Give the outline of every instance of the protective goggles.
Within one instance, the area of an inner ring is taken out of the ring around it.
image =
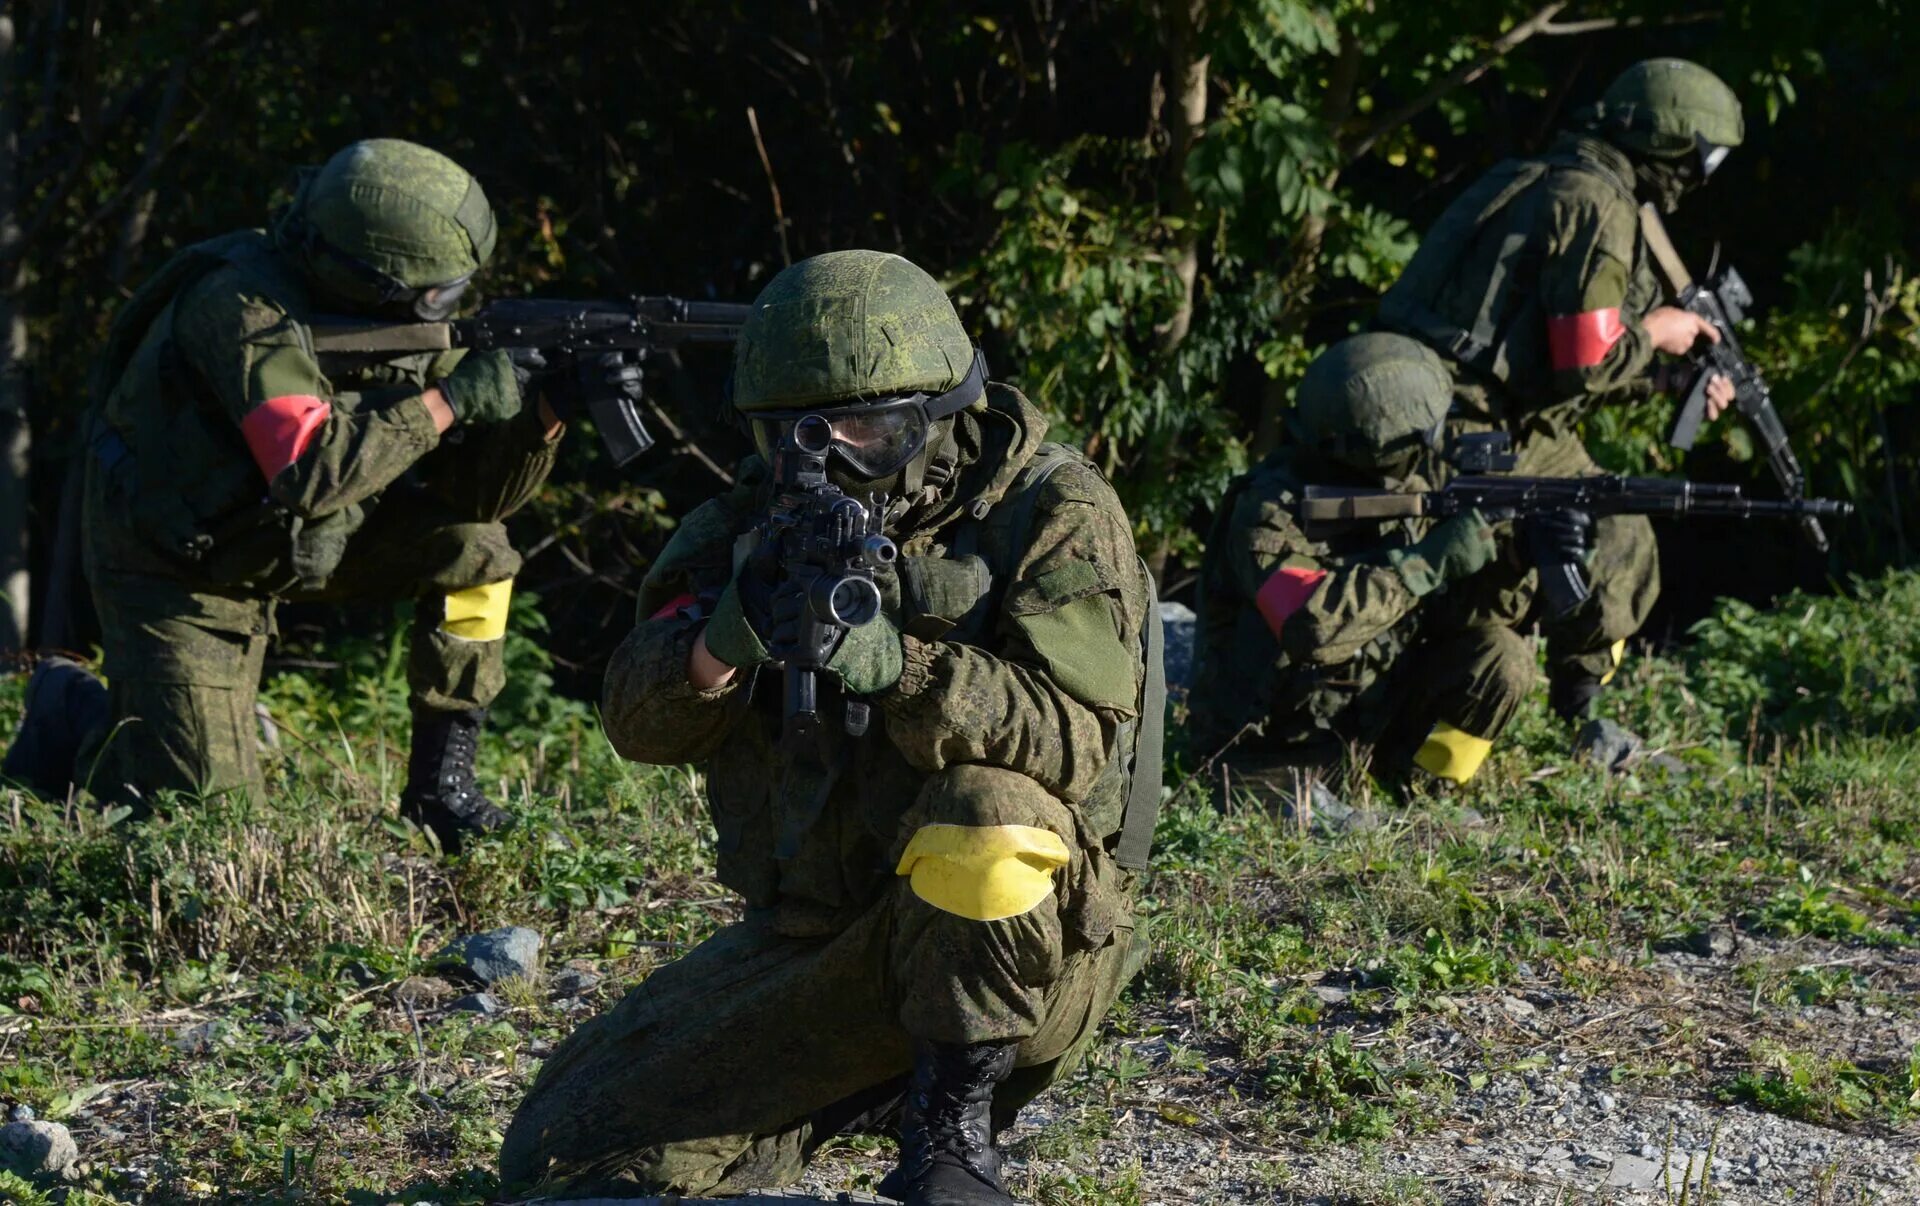
[[[1709,179],[1727,158],[1732,148],[1728,146],[1715,144],[1696,133],[1694,137],[1695,147],[1702,180]]]
[[[469,273],[445,282],[419,287],[410,286],[330,244],[315,231],[308,240],[311,247],[353,276],[378,298],[377,303],[383,309],[405,307],[422,321],[433,322],[444,321],[454,314],[471,283],[473,274]]]
[[[801,420],[811,418],[825,421],[831,432],[828,454],[861,478],[880,479],[901,471],[926,448],[932,422],[958,412],[982,396],[986,377],[984,357],[977,349],[969,372],[958,385],[940,394],[913,393],[850,406],[752,413],[747,416],[758,453],[770,461]]]

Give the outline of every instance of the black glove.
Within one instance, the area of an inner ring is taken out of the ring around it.
[[[600,399],[624,397],[637,405],[643,395],[644,374],[641,364],[628,360],[622,352],[612,351],[576,362],[565,388],[552,390],[546,401],[561,421],[570,422],[574,417]]]
[[[1534,514],[1523,522],[1528,551],[1538,572],[1549,619],[1560,619],[1576,609],[1592,594],[1585,563],[1592,548],[1594,521],[1588,513],[1572,510],[1554,510]]]

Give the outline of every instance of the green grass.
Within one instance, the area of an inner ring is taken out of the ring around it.
[[[79,808],[0,799],[0,1098],[79,1123],[88,1192],[116,1200],[484,1201],[500,1133],[541,1055],[583,1016],[533,984],[503,992],[510,1012],[494,1020],[440,1013],[394,986],[432,971],[432,955],[455,934],[511,923],[542,931],[549,965],[580,959],[608,977],[587,1005],[596,1011],[735,912],[711,879],[712,845],[694,773],[623,765],[600,738],[590,708],[546,693],[538,648],[515,641],[517,687],[485,752],[484,777],[524,818],[517,830],[445,862],[392,816],[406,729],[399,645],[384,639],[349,645],[333,675],[276,678],[265,691],[285,735],[270,804],[231,799],[175,807],[164,821],[131,827]],[[1610,704],[1616,716],[1698,769],[1680,780],[1659,772],[1608,779],[1567,761],[1564,734],[1534,702],[1474,785],[1365,834],[1316,840],[1242,802],[1221,813],[1189,790],[1165,810],[1149,900],[1156,951],[1082,1073],[1057,1090],[1052,1124],[1018,1144],[1032,1166],[1018,1189],[1047,1203],[1132,1202],[1151,1198],[1139,1166],[1090,1159],[1128,1110],[1219,1144],[1274,1154],[1304,1144],[1358,1149],[1430,1129],[1458,1091],[1530,1063],[1522,1047],[1492,1047],[1466,1081],[1400,1051],[1416,1027],[1545,982],[1590,1000],[1646,989],[1650,948],[1678,935],[1731,927],[1756,942],[1819,942],[1851,959],[1901,950],[1920,937],[1920,757],[1911,733],[1920,575],[1898,574],[1837,600],[1797,599],[1773,614],[1726,607],[1681,658],[1633,660]],[[1920,1079],[1908,1051],[1854,1064],[1823,1056],[1792,1032],[1797,1010],[1846,1004],[1912,1017],[1916,1006],[1843,963],[1821,966],[1785,955],[1745,960],[1731,986],[1759,1036],[1723,1058],[1685,1021],[1656,1055],[1613,1057],[1615,1082],[1741,1103],[1821,1125],[1870,1130],[1912,1125]],[[1420,1189],[1366,1176],[1358,1200],[1420,1200]],[[856,1189],[882,1155],[853,1144],[846,1187]],[[17,717],[20,681],[0,686],[0,725]],[[36,1200],[27,1189],[0,1180],[0,1199]]]

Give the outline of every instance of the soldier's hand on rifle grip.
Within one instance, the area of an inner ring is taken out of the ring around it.
[[[1592,593],[1586,570],[1587,558],[1592,548],[1594,521],[1588,513],[1571,510],[1542,511],[1529,517],[1524,522],[1524,533],[1529,553],[1538,572],[1549,619],[1558,619],[1577,609]]]
[[[1700,339],[1705,337],[1711,344],[1720,342],[1720,333],[1712,323],[1691,311],[1676,306],[1662,306],[1654,309],[1642,320],[1642,325],[1655,349],[1668,355],[1683,356],[1689,354]]]
[[[521,412],[528,388],[537,372],[547,366],[538,351],[526,350],[472,351],[465,355],[449,374],[435,384],[459,425],[507,422]]]
[[[1723,374],[1715,373],[1707,381],[1705,389],[1706,395],[1706,413],[1709,420],[1717,419],[1733,405],[1736,399],[1737,389],[1733,381]]]

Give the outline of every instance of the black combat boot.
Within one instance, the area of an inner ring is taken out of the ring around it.
[[[1561,719],[1577,729],[1591,718],[1603,685],[1600,678],[1585,671],[1569,667],[1555,667],[1556,672],[1549,675],[1549,701],[1551,709]]]
[[[1001,1155],[993,1144],[992,1101],[995,1088],[1012,1073],[1018,1045],[1013,1043],[949,1044],[915,1041],[914,1062],[902,1111],[899,1167],[878,1185],[878,1192],[913,1206],[1006,1206],[1013,1202],[1001,1179]]]
[[[71,659],[55,656],[41,660],[29,680],[25,699],[26,709],[19,732],[0,766],[0,774],[46,800],[65,800],[73,787],[78,753],[82,741],[90,731],[106,726],[111,716],[107,688],[81,665]]]
[[[513,817],[483,794],[473,776],[478,737],[486,715],[485,709],[449,712],[424,709],[416,705],[413,711],[413,726],[407,783],[401,799],[401,815],[434,833],[444,851],[457,854],[466,835],[490,832],[510,824]]]

